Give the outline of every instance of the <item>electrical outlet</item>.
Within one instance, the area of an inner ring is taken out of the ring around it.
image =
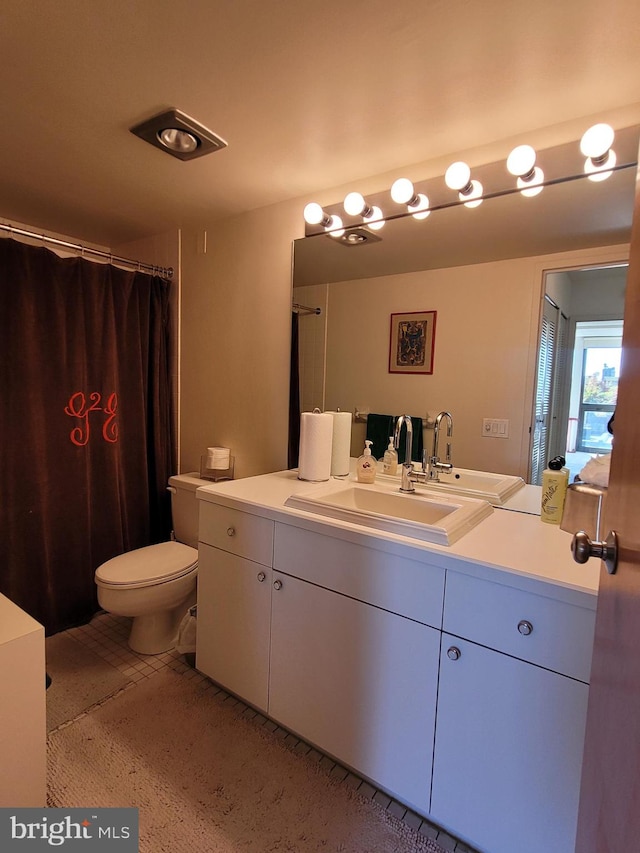
[[[509,437],[509,420],[507,419],[483,418],[482,427],[482,434],[484,437],[499,438],[505,439]]]

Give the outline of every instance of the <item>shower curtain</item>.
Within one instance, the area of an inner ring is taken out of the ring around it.
[[[173,467],[169,357],[169,283],[158,277],[75,258],[60,258],[46,248],[28,246],[10,239],[0,239],[0,591],[45,626],[47,635],[88,621],[98,609],[94,573],[99,564],[123,552],[170,538],[170,503],[165,486]]]
[[[288,453],[288,470],[298,467],[299,455],[300,423],[299,359],[299,320],[297,312],[292,311],[290,377],[289,418]]]

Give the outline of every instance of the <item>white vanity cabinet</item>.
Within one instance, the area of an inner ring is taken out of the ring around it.
[[[449,548],[434,547],[289,510],[284,501],[300,486],[289,471],[201,490],[197,650],[197,668],[292,732],[484,853],[573,853],[597,593],[597,570],[586,583],[571,559],[565,534],[526,515],[496,512],[471,534]]]
[[[277,524],[274,559],[269,713],[274,719],[407,803],[426,813],[429,805],[444,573],[441,569],[287,525]],[[437,624],[437,628],[425,623],[426,618]]]
[[[449,571],[447,578],[440,672],[431,810],[431,817],[486,853],[573,853],[574,849],[587,702],[589,669],[595,617],[595,610]]]
[[[269,649],[271,611],[273,521],[249,514],[204,502],[200,507],[200,530],[198,584],[198,614],[196,648],[196,665],[198,669],[229,690],[266,712],[268,707]]]

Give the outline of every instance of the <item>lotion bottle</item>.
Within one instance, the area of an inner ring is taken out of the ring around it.
[[[375,482],[377,464],[375,458],[372,456],[370,448],[372,441],[366,439],[364,453],[358,458],[356,470],[358,482],[371,484]]]
[[[561,524],[568,484],[569,474],[568,469],[564,468],[565,460],[561,455],[550,460],[547,468],[543,471],[542,482],[541,519],[544,523]]]
[[[384,454],[383,461],[383,473],[389,475],[394,475],[397,473],[398,459],[398,455],[394,446],[393,437],[389,436],[389,444]]]

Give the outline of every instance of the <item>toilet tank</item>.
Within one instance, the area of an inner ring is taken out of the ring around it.
[[[199,502],[196,496],[196,489],[202,486],[211,485],[211,481],[200,478],[197,472],[170,476],[168,488],[171,492],[172,506],[172,524],[175,537],[177,541],[195,548],[198,548],[198,530]]]

